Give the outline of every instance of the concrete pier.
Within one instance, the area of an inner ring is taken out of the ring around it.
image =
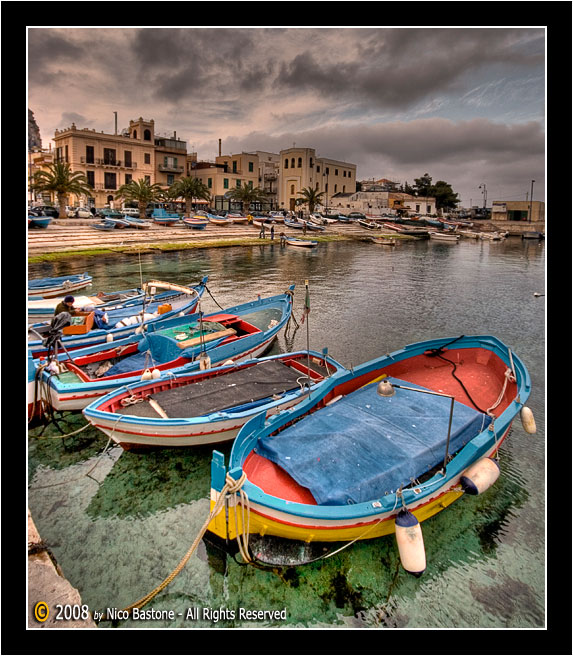
[[[83,604],[79,592],[66,579],[63,573],[43,543],[28,509],[28,629],[57,628],[73,628],[92,629],[98,627],[90,616],[83,620],[81,616],[87,613],[81,610]],[[79,619],[58,619],[58,605],[62,605],[61,615],[71,616],[75,612]]]

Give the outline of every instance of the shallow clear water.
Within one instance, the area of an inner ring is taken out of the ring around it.
[[[309,251],[275,245],[211,249],[70,261],[29,266],[30,278],[88,271],[94,278],[93,292],[131,288],[150,278],[189,283],[208,273],[210,293],[223,308],[283,291],[295,282],[294,314],[298,322],[302,316],[306,278],[310,286],[309,340],[312,349],[328,347],[330,355],[349,367],[420,340],[466,334],[494,334],[514,350],[529,369],[534,389],[528,403],[534,412],[538,431],[534,437],[525,433],[518,418],[501,450],[501,475],[494,487],[479,497],[466,496],[422,525],[428,566],[423,578],[415,579],[402,571],[393,537],[358,543],[326,560],[281,571],[267,571],[221,559],[201,544],[178,577],[144,609],[174,610],[175,620],[119,621],[121,627],[379,627],[532,628],[545,626],[545,298],[532,295],[545,289],[545,244],[511,237],[504,242],[404,243],[395,248],[357,242],[329,242]],[[49,544],[62,570],[91,610],[122,609],[154,589],[179,563],[200,530],[209,510],[210,461],[212,448],[134,453],[115,448],[102,455],[108,439],[92,427],[62,441],[55,425],[32,430],[29,437],[29,506],[42,538]],[[272,352],[306,348],[306,325],[281,335]],[[286,620],[242,620],[240,610],[286,610]],[[61,422],[63,433],[70,433],[86,423],[80,413]],[[220,309],[208,294],[202,304],[205,313]],[[218,447],[227,457],[230,444]]]

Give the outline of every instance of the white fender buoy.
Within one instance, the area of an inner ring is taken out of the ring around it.
[[[420,524],[416,517],[408,510],[404,508],[398,513],[395,522],[395,533],[401,561],[403,568],[409,573],[416,577],[420,577],[426,569],[426,558],[422,532]]]
[[[151,378],[154,379],[160,378],[161,374],[160,370],[159,370],[156,368],[154,368],[151,372]]]
[[[499,476],[500,472],[498,463],[493,458],[482,458],[467,469],[460,479],[460,483],[464,492],[470,495],[477,495],[482,493],[494,484]]]
[[[536,424],[532,410],[528,406],[523,406],[520,412],[520,416],[523,427],[525,431],[529,434],[536,434]]]
[[[145,369],[140,379],[140,380],[144,381],[145,380],[150,380],[152,377],[151,371],[149,369]]]
[[[235,362],[231,359],[228,360],[223,363],[226,366],[233,365],[234,363]]]
[[[113,335],[110,333],[109,332],[106,336],[106,342],[109,343],[113,341]]]

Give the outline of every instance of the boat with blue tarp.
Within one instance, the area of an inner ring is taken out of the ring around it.
[[[426,567],[420,524],[464,495],[481,493],[493,485],[499,475],[499,447],[508,434],[513,420],[519,413],[528,432],[534,432],[525,404],[531,392],[531,380],[524,364],[507,345],[491,335],[436,339],[412,344],[347,371],[338,371],[318,393],[294,407],[269,418],[257,416],[243,426],[233,445],[227,467],[221,452],[214,451],[212,463],[210,536],[229,545],[249,563],[271,558],[260,545],[273,539],[293,541],[299,548],[301,564],[308,544],[325,544],[318,552],[328,556],[331,549],[326,543],[348,545],[355,541],[395,534],[404,569],[419,576]],[[275,553],[273,564],[284,564]],[[251,538],[257,549],[249,546]]]

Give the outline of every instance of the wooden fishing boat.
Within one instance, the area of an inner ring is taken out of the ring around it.
[[[202,230],[206,228],[209,223],[209,219],[204,217],[196,216],[191,217],[184,217],[182,220],[183,225],[189,228],[198,230]]]
[[[235,224],[247,224],[249,220],[248,216],[236,213],[228,213],[226,216],[227,219],[231,219],[231,221]]]
[[[114,230],[118,227],[116,223],[117,222],[104,220],[102,222],[93,224],[89,224],[91,228],[101,231],[110,231]]]
[[[134,288],[108,293],[101,292],[96,295],[88,296],[74,296],[74,308],[79,310],[84,311],[88,308],[93,309],[97,308],[104,311],[118,307],[139,302],[144,296],[143,290],[138,288]],[[54,312],[57,305],[64,300],[64,296],[47,299],[35,296],[28,296],[28,317],[32,318],[36,321],[50,319],[54,316]]]
[[[177,224],[180,220],[179,214],[174,212],[168,212],[163,208],[155,208],[152,213],[151,217],[154,223],[161,225],[165,225],[169,226]]]
[[[392,238],[382,237],[373,237],[372,239],[373,243],[375,243],[381,245],[395,246],[397,242],[396,239]]]
[[[543,233],[542,232],[534,231],[528,231],[523,233],[522,233],[521,237],[523,238],[521,239],[532,239],[543,240],[545,237]]]
[[[92,425],[101,430],[124,449],[147,447],[187,447],[218,443],[234,439],[242,426],[256,414],[263,413],[268,416],[295,405],[316,391],[333,374],[345,368],[327,355],[312,351],[297,352],[247,360],[243,363],[231,363],[198,372],[172,375],[121,388],[94,401],[82,411]]]
[[[130,228],[143,229],[150,229],[151,225],[150,222],[140,218],[127,215],[123,215],[123,220],[127,223],[126,227]]]
[[[208,215],[208,221],[213,224],[219,226],[229,226],[233,224],[233,220],[225,217],[212,215]]]
[[[386,222],[382,225],[388,229],[405,235],[423,237],[429,237],[429,230],[422,228],[414,228],[403,225],[396,223],[390,223]]]
[[[106,311],[107,320],[98,321],[97,316],[91,313],[84,317],[78,317],[81,323],[63,328],[62,347],[69,351],[108,343],[115,340],[122,340],[138,331],[149,330],[154,323],[165,321],[170,318],[193,313],[205,289],[208,277],[204,277],[198,285],[191,287],[160,281],[151,281],[142,285],[146,296],[135,303],[127,304],[119,308]],[[46,342],[51,343],[52,326],[49,322],[31,324],[28,328],[29,337],[28,348],[34,358],[47,355],[49,349]],[[157,289],[168,290],[157,295]]]
[[[284,225],[291,228],[301,230],[303,229],[305,224],[303,222],[296,219],[285,217],[284,221]]]
[[[429,233],[430,239],[441,241],[451,242],[456,243],[460,240],[460,235],[456,233],[452,232],[440,232],[430,231]]]
[[[426,567],[420,524],[467,493],[480,493],[492,485],[499,474],[499,448],[519,412],[527,432],[535,432],[534,421],[529,409],[524,407],[532,388],[528,372],[521,360],[499,339],[486,335],[432,340],[414,344],[331,377],[319,391],[295,407],[269,418],[259,415],[244,425],[234,442],[227,468],[222,454],[215,450],[212,461],[210,534],[240,550],[245,560],[285,563],[271,560],[270,549],[261,548],[275,538],[294,540],[302,564],[306,549],[318,542],[318,557],[329,556],[326,544],[375,538],[395,533],[404,569],[419,576]]]
[[[285,218],[282,212],[276,211],[270,211],[269,214],[269,218],[277,222],[284,222],[284,218]]]
[[[230,360],[234,362],[259,357],[268,349],[291,316],[294,284],[285,293],[234,306],[221,312],[205,315],[201,312],[182,317],[178,316],[155,324],[149,323],[145,333],[135,333],[119,341],[74,351],[53,353],[45,360],[33,359],[30,354],[28,362],[29,410],[31,416],[41,414],[46,405],[58,411],[81,410],[96,399],[125,385],[136,384],[143,380],[202,370]]]
[[[48,227],[52,220],[52,217],[44,215],[28,214],[28,228],[39,228],[44,229]]]
[[[317,246],[319,242],[312,240],[308,240],[291,237],[286,239],[287,246],[288,245],[296,247],[313,248]]]
[[[361,219],[357,220],[357,222],[359,225],[368,229],[381,229],[381,225],[373,221],[368,221]]]
[[[51,298],[63,295],[91,286],[92,282],[92,277],[86,271],[82,274],[77,274],[68,276],[50,277],[39,279],[33,279],[28,281],[28,295],[43,298]]]

